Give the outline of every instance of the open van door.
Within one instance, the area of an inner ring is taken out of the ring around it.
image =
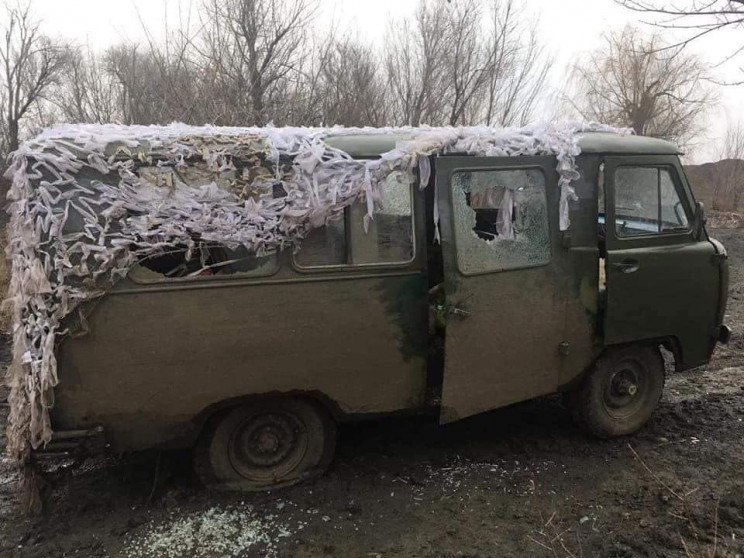
[[[553,392],[557,389],[565,318],[565,297],[562,292],[564,282],[557,262],[563,252],[558,239],[558,207],[559,195],[554,157],[479,158],[454,156],[435,159],[437,197],[439,208],[447,310],[445,360],[440,421],[444,423],[526,399]]]

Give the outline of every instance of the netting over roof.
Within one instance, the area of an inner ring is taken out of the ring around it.
[[[8,374],[11,388],[8,447],[12,456],[21,462],[52,437],[49,413],[58,379],[54,348],[62,320],[83,302],[102,295],[140,259],[159,254],[176,245],[185,247],[189,258],[199,242],[218,242],[231,248],[242,247],[259,256],[298,245],[311,229],[326,224],[358,199],[367,205],[365,224],[374,218],[375,204],[382,204],[382,186],[390,173],[399,173],[409,185],[419,179],[423,188],[429,182],[429,155],[452,152],[489,156],[555,155],[561,193],[560,228],[568,228],[568,202],[574,195],[571,181],[579,177],[574,160],[579,153],[578,134],[589,131],[618,131],[601,125],[537,124],[521,128],[423,128],[377,129],[241,128],[197,127],[175,124],[166,126],[68,125],[46,131],[21,146],[12,157],[11,217],[8,252],[13,264],[8,303],[13,307],[14,360]],[[407,138],[376,159],[358,160],[324,142],[325,138],[348,134],[397,134]],[[163,182],[143,178],[142,169],[171,169],[176,179]]]

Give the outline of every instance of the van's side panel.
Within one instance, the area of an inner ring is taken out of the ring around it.
[[[54,416],[55,428],[79,428],[102,423],[112,435],[116,449],[147,447],[188,433],[189,421],[203,409],[223,400],[245,395],[278,392],[307,391],[323,393],[347,413],[388,412],[422,406],[425,389],[426,286],[420,273],[395,276],[231,286],[189,290],[166,290],[106,296],[89,317],[89,334],[64,342],[59,353],[60,379]]]
[[[88,330],[65,338],[58,349],[60,385],[55,389],[56,403],[51,415],[55,430],[104,426],[114,450],[129,450],[166,445],[175,446],[192,444],[200,426],[194,418],[210,407],[232,399],[259,394],[309,392],[326,400],[340,413],[356,415],[422,408],[426,401],[428,313],[423,192],[417,192],[414,202],[416,257],[410,264],[303,273],[292,267],[289,250],[280,254],[281,270],[270,278],[182,281],[143,285],[126,278],[107,295],[83,308],[88,320],[85,328],[68,323],[73,330]]]

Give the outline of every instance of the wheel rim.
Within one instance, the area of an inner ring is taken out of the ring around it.
[[[626,418],[638,412],[643,406],[646,393],[647,381],[646,370],[642,364],[634,360],[624,360],[616,365],[606,379],[603,392],[603,402],[607,413],[616,418]]]
[[[228,450],[231,463],[235,470],[246,479],[263,482],[281,482],[296,469],[303,459],[308,449],[307,431],[303,422],[293,414],[282,412],[267,412],[250,416],[238,424],[231,435]]]

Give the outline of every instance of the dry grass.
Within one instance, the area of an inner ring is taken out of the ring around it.
[[[707,226],[710,228],[724,228],[731,229],[744,228],[744,214],[735,212],[728,212],[711,210],[711,211],[706,212],[707,220]]]

